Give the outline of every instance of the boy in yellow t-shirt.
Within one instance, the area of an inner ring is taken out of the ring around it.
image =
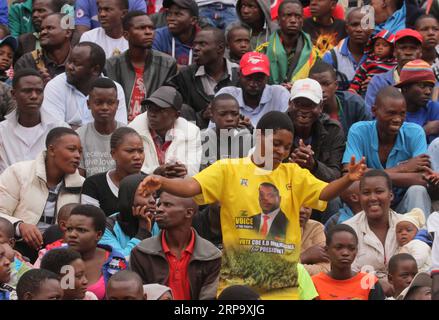
[[[363,158],[358,164],[353,157],[347,175],[328,184],[317,179],[307,170],[300,168],[296,163],[282,163],[288,158],[293,141],[294,126],[289,117],[283,113],[274,111],[266,114],[259,121],[256,132],[258,142],[254,153],[248,158],[219,160],[192,178],[178,179],[169,179],[158,176],[148,176],[141,184],[145,196],[158,189],[183,197],[195,197],[197,204],[206,204],[218,201],[221,205],[221,224],[224,247],[223,261],[220,278],[219,291],[230,285],[243,284],[250,286],[260,294],[262,299],[299,299],[305,296],[299,287],[300,269],[299,265],[301,234],[299,220],[299,212],[301,205],[324,211],[327,201],[336,197],[353,182],[360,179],[366,169]]]

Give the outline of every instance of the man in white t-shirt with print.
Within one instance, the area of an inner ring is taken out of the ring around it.
[[[128,43],[123,35],[122,18],[128,11],[128,0],[101,0],[97,2],[98,10],[98,19],[102,27],[95,28],[82,34],[80,42],[88,41],[93,42],[99,45],[104,49],[107,59],[113,56],[119,55],[123,52],[128,49]]]

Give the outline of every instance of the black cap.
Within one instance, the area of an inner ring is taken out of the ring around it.
[[[184,9],[185,9],[189,10],[192,14],[194,16],[198,17],[199,15],[199,9],[197,3],[196,4],[195,0],[164,0],[163,3],[163,7],[166,8],[170,8],[171,5],[174,4]]]
[[[142,105],[154,104],[161,108],[173,108],[178,111],[182,108],[183,100],[181,95],[174,87],[168,86],[163,86],[158,89],[148,98],[142,101]]]

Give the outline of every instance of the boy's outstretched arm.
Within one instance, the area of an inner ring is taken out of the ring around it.
[[[192,177],[180,178],[175,178],[171,179],[160,176],[154,175],[149,175],[140,183],[139,187],[142,195],[146,197],[148,195],[161,188],[164,191],[176,196],[181,197],[187,198],[196,196],[202,192],[201,187],[197,180],[193,179]]]
[[[348,173],[340,178],[328,184],[323,190],[320,195],[320,200],[324,201],[328,201],[333,199],[338,196],[354,182],[360,180],[364,174],[367,168],[365,161],[365,156],[357,163],[355,163],[355,156],[352,156],[350,162],[348,166]]]

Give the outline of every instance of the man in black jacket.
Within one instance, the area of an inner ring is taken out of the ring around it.
[[[316,177],[321,180],[328,182],[335,180],[341,176],[341,162],[345,148],[346,140],[344,132],[338,121],[330,119],[328,115],[323,113],[323,94],[322,89],[319,83],[312,79],[304,79],[296,81],[292,87],[288,113],[294,124],[294,141],[290,161],[297,163],[301,167],[307,169]],[[314,213],[312,218],[317,220],[323,223],[339,209],[340,203],[338,199],[330,201],[324,215],[320,213]]]
[[[224,33],[219,29],[208,27],[199,32],[193,42],[193,60],[195,64],[185,67],[175,76],[171,79],[169,84],[175,87],[182,94],[184,103],[190,106],[190,111],[188,115],[184,114],[187,120],[196,120],[197,124],[200,128],[206,128],[209,121],[209,116],[207,110],[208,105],[216,93],[222,88],[228,86],[235,86],[238,82],[238,74],[239,66],[231,62],[224,58],[225,48],[225,40]]]

